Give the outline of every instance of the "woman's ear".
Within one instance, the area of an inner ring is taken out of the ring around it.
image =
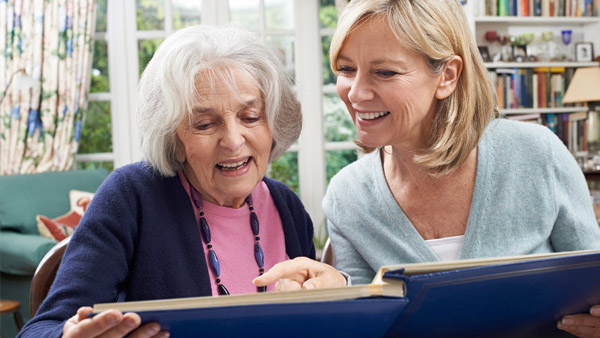
[[[185,148],[184,144],[183,144],[178,136],[176,138],[176,147],[175,151],[176,155],[176,158],[179,163],[184,163],[186,159],[186,155]]]
[[[455,55],[448,60],[445,65],[440,78],[438,86],[435,93],[435,97],[439,100],[445,99],[453,93],[456,88],[459,78],[461,74],[463,65],[463,59],[459,56]]]

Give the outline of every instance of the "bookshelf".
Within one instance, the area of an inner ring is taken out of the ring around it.
[[[567,146],[580,165],[585,175],[593,197],[598,218],[600,221],[600,154],[598,148],[600,133],[598,119],[600,112],[589,112],[588,107],[578,104],[562,104],[561,99],[575,70],[581,67],[596,67],[600,66],[600,36],[600,0],[466,0],[464,7],[474,36],[478,45],[488,48],[481,53],[488,55],[485,65],[495,83],[499,74],[512,74],[508,81],[501,81],[506,85],[521,80],[517,87],[518,94],[512,94],[515,102],[508,106],[499,101],[500,113],[503,117],[544,124],[556,133]],[[590,59],[582,61],[575,56],[575,44],[580,42],[591,43],[593,53]],[[542,104],[545,98],[538,95],[534,103],[534,91],[540,91],[539,77],[545,77],[542,71],[548,71],[547,85],[554,86],[545,93],[553,98]],[[563,43],[563,31],[571,31],[571,38],[568,44]],[[552,74],[558,74],[555,79],[559,84],[549,80]],[[588,11],[579,10],[589,4]],[[537,81],[536,88],[532,88],[532,81]]]

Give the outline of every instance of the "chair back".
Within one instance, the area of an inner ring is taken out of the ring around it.
[[[329,237],[324,246],[321,258],[321,262],[324,263],[328,264],[332,266],[334,265],[334,261],[333,250]]]
[[[33,276],[30,289],[30,296],[29,305],[31,317],[33,317],[41,304],[46,297],[54,280],[64,254],[71,237],[69,236],[55,245],[43,258],[40,262]]]

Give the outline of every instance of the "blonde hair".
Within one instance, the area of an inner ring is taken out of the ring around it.
[[[425,167],[431,176],[438,177],[453,172],[463,163],[475,147],[488,124],[497,114],[495,92],[469,27],[465,14],[458,0],[352,0],[345,8],[339,19],[337,28],[331,42],[330,53],[330,60],[333,71],[337,74],[338,64],[338,56],[346,38],[351,32],[367,20],[383,17],[400,42],[408,48],[424,57],[431,71],[436,74],[441,72],[449,59],[456,55],[463,59],[463,67],[455,90],[449,97],[438,101],[427,150],[413,157],[413,161]],[[369,153],[373,148],[362,147]]]
[[[202,81],[212,87],[217,82],[228,83],[233,93],[237,91],[235,78],[236,70],[246,74],[257,84],[263,96],[266,117],[273,137],[273,142],[269,162],[283,154],[300,135],[302,124],[301,106],[294,92],[291,79],[276,54],[252,33],[230,26],[216,26],[200,25],[182,29],[169,36],[159,47],[143,72],[138,86],[137,109],[138,128],[142,137],[142,151],[145,159],[156,171],[165,176],[174,176],[181,165],[176,159],[177,139],[176,130],[184,117],[191,118],[193,101],[197,97],[196,82]]]

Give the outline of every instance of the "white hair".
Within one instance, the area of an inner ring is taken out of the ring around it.
[[[177,143],[176,129],[185,116],[191,117],[193,101],[196,97],[196,82],[202,72],[201,81],[209,81],[212,86],[217,81],[233,78],[235,70],[245,72],[256,82],[263,96],[266,116],[273,140],[269,161],[276,159],[299,137],[302,125],[302,116],[300,104],[293,91],[292,83],[281,62],[272,50],[265,45],[255,34],[230,26],[216,26],[200,25],[182,29],[168,37],[159,47],[144,71],[139,82],[137,101],[137,118],[142,141],[142,150],[145,160],[163,176],[174,176],[181,165],[176,159]],[[231,90],[236,91],[235,82],[228,80]]]

